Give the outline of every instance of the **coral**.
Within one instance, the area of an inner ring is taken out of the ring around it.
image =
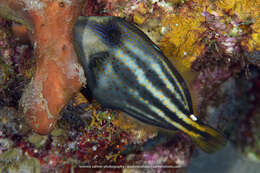
[[[187,1],[180,5],[176,14],[170,14],[164,17],[162,26],[166,32],[163,36],[160,42],[160,46],[163,51],[172,61],[177,67],[184,77],[190,86],[192,94],[193,106],[198,114],[200,114],[200,104],[203,108],[202,100],[209,100],[212,95],[218,90],[218,86],[228,78],[237,74],[244,68],[248,74],[248,64],[251,63],[257,64],[258,58],[255,52],[259,46],[257,39],[259,34],[258,31],[259,5],[258,1],[216,1],[216,3],[212,3],[208,1],[192,0],[194,1]],[[198,95],[201,91],[205,92],[202,97]],[[203,86],[200,85],[204,82]],[[204,99],[204,97],[209,99]]]
[[[49,133],[53,128],[56,120],[60,111],[74,93],[77,92],[84,83],[84,77],[81,77],[83,69],[78,64],[71,40],[72,40],[72,30],[73,24],[78,14],[81,1],[68,1],[72,3],[65,3],[58,1],[49,1],[39,0],[37,1],[20,0],[16,1],[0,1],[1,16],[12,16],[10,18],[21,23],[25,23],[31,31],[32,35],[32,40],[37,58],[36,72],[29,85],[25,90],[20,102],[20,106],[23,110],[24,115],[31,127],[37,132],[43,134]]]
[[[102,167],[103,165],[121,166],[121,169],[114,169],[121,172],[123,169],[122,165],[134,165],[141,164],[151,168],[153,165],[148,164],[150,156],[148,155],[159,155],[161,159],[161,164],[166,166],[159,169],[163,171],[164,169],[174,170],[187,164],[191,155],[191,141],[186,137],[180,134],[169,138],[158,134],[157,130],[138,122],[128,116],[125,116],[118,112],[102,108],[99,104],[94,101],[90,104],[81,94],[77,94],[62,111],[62,118],[58,121],[55,129],[47,136],[42,136],[32,131],[23,129],[26,127],[18,125],[22,121],[16,119],[18,116],[16,110],[7,107],[0,110],[0,114],[2,119],[0,138],[0,150],[4,157],[14,149],[19,149],[19,153],[14,156],[19,160],[25,160],[19,158],[35,158],[40,164],[41,172],[49,172],[63,169],[67,173],[66,169],[84,172],[85,168],[78,168],[78,166],[89,166],[98,165]],[[11,170],[12,165],[3,163],[5,169]],[[33,165],[28,166],[26,169],[31,169],[35,163],[33,160]],[[14,164],[19,166],[18,162],[13,162]],[[156,146],[156,154],[153,151]],[[21,149],[22,154],[19,154]],[[175,165],[174,167],[168,165]]]
[[[63,169],[63,173],[72,168],[76,171],[83,171],[85,170],[77,167],[81,165],[90,166],[88,165],[103,164],[120,165],[140,163],[146,158],[141,155],[135,157],[131,162],[126,160],[125,150],[131,154],[147,151],[157,146],[156,139],[158,135],[158,129],[151,126],[145,125],[116,111],[104,109],[95,101],[89,102],[80,94],[76,95],[61,112],[61,119],[57,120],[56,126],[50,122],[45,122],[41,120],[54,114],[51,109],[52,105],[58,113],[70,96],[76,89],[70,88],[63,92],[64,87],[72,86],[73,82],[78,81],[79,78],[75,78],[73,68],[81,70],[75,63],[74,51],[70,49],[70,43],[67,39],[69,31],[58,35],[61,31],[54,27],[61,26],[68,30],[72,29],[65,27],[68,25],[72,26],[75,9],[76,3],[73,1],[42,1],[34,1],[32,5],[29,9],[31,1],[27,1],[22,10],[18,10],[19,17],[14,15],[11,20],[17,21],[27,26],[27,32],[32,35],[32,41],[35,53],[38,57],[37,59],[36,70],[30,84],[26,88],[22,98],[21,105],[23,109],[27,118],[38,112],[30,112],[31,107],[35,110],[45,110],[44,114],[38,114],[36,121],[41,121],[38,128],[34,122],[29,124],[34,127],[34,131],[40,133],[46,133],[50,131],[49,126],[53,125],[53,131],[47,136],[42,136],[29,130],[25,127],[20,125],[18,129],[11,129],[4,133],[2,150],[5,154],[9,149],[18,148],[22,150],[22,156],[16,155],[20,157],[32,157],[39,161],[42,172],[49,172]],[[133,11],[142,15],[146,13],[150,16],[146,23],[140,24],[148,28],[156,25],[157,29],[153,33],[161,29],[156,24],[161,17],[156,13],[157,18],[151,22],[153,16],[152,12],[144,11],[147,5],[143,2],[143,9]],[[27,61],[20,61],[21,69],[17,73],[29,79],[33,70],[27,70]],[[13,25],[12,28],[15,34],[24,39],[23,29]],[[188,161],[190,157],[189,153],[180,159],[177,153],[173,153],[171,158],[178,158],[181,163]],[[170,153],[166,146],[161,146],[165,140],[159,141],[160,145],[157,149],[159,153]],[[100,3],[98,8],[94,8],[90,7],[88,13],[97,13],[100,15],[107,15],[101,12]],[[191,146],[186,144],[184,148],[178,145],[178,147],[172,147],[184,152],[188,151]],[[163,159],[166,161],[161,164],[174,163],[179,166],[179,161],[168,159]],[[7,121],[10,124],[19,122],[23,120],[14,118]],[[167,144],[171,146],[179,144],[181,140]],[[156,3],[150,3],[155,10],[157,7]],[[56,100],[61,98],[64,102],[61,104]],[[161,36],[153,36],[154,39],[159,40]],[[14,8],[13,4],[8,4],[11,10]],[[6,3],[0,1],[2,6],[6,7]],[[88,1],[88,5],[92,3],[96,5],[93,1]],[[70,8],[73,8],[72,13],[68,12]],[[6,124],[2,129],[8,129]],[[127,3],[129,8],[132,2]],[[67,47],[62,47],[65,42]],[[57,24],[51,21],[59,21]],[[164,7],[159,8],[162,12]],[[44,17],[39,14],[45,14]],[[66,18],[66,24],[63,23]],[[29,51],[32,52],[32,46]],[[57,97],[56,92],[60,94]],[[12,169],[7,166],[6,169]],[[64,18],[60,18],[63,14]],[[189,140],[188,144],[192,144]]]
[[[133,22],[139,26],[155,43],[159,43],[163,33],[164,35],[166,31],[164,26],[162,28],[161,21],[163,17],[170,14],[174,12],[174,6],[182,2],[172,1],[153,1],[147,0],[143,1],[135,0],[130,1],[122,0],[117,0],[113,1],[109,0],[100,0],[96,1],[94,0],[90,0],[84,9],[83,15],[89,16],[94,15],[104,15],[117,16],[125,18],[129,21]]]
[[[239,73],[239,78],[233,76],[229,76],[229,79],[220,82],[214,91],[214,95],[211,95],[213,89],[212,88],[208,90],[198,88],[197,90],[203,90],[205,93],[202,98],[202,104],[207,106],[201,106],[200,110],[201,115],[203,115],[208,123],[215,127],[222,130],[233,145],[239,151],[249,159],[255,161],[259,162],[259,118],[259,77],[259,69],[256,67],[251,65],[249,68],[249,76],[247,76],[242,72]],[[206,97],[208,95],[211,96]]]
[[[252,31],[251,38],[253,38],[248,40],[248,45],[245,45],[248,47],[249,51],[251,51],[252,52],[257,50],[258,52],[260,49],[260,17],[259,19],[260,13],[257,19],[256,17],[256,21],[253,23],[252,27],[253,33]],[[253,21],[255,20],[253,19],[252,19]]]
[[[24,0],[23,3],[24,1],[25,5],[24,9],[29,11],[30,10],[39,10],[43,9],[46,5],[43,1],[42,3],[41,0]]]
[[[167,16],[164,20],[163,26],[167,27],[170,32],[167,32],[164,36],[160,44],[162,49],[166,55],[166,56],[171,57],[169,58],[174,57],[182,63],[186,68],[187,69],[190,69],[191,64],[202,51],[204,47],[203,45],[197,44],[201,33],[205,31],[205,28],[201,27],[200,27],[202,20],[203,22],[203,17],[201,17],[194,15],[188,14],[184,15],[185,12],[184,12],[177,15],[175,15]],[[186,19],[184,21],[183,18],[185,15]],[[181,72],[185,70],[185,69],[181,69]],[[175,51],[170,51],[170,50],[174,50]],[[171,49],[168,48],[171,47]]]
[[[218,0],[216,3],[216,5],[220,12],[220,10],[222,10],[232,15],[235,14],[235,15],[239,15],[242,20],[248,19],[250,17],[255,18],[253,17],[258,17],[259,13],[259,9],[260,5],[259,1],[255,0],[246,1],[238,0],[233,0],[229,1],[225,0]]]
[[[259,24],[258,20],[260,15],[259,11],[260,9],[260,3],[257,1],[245,1],[235,0],[231,2],[223,1],[217,1],[216,6],[212,6],[207,9],[206,13],[204,13],[209,24],[213,22],[214,24],[210,26],[213,31],[217,31],[217,35],[215,36],[215,40],[216,40],[221,49],[223,49],[225,53],[232,54],[236,56],[239,54],[245,55],[245,50],[251,52],[259,50]]]
[[[161,135],[160,129],[145,125],[117,111],[102,108],[96,101],[89,102],[79,93],[70,101],[71,96],[84,84],[84,73],[77,62],[71,41],[71,30],[77,16],[80,12],[81,1],[71,0],[14,0],[8,1],[0,0],[0,15],[11,20],[25,25],[27,29],[23,28],[18,24],[0,20],[0,141],[0,170],[14,171],[13,165],[18,171],[34,169],[43,172],[68,171],[82,172],[91,171],[78,166],[89,166],[96,164],[118,166],[120,169],[105,169],[111,172],[184,172],[183,167],[188,164],[194,147],[189,139],[180,133],[174,134]],[[218,0],[214,1],[192,0],[183,1],[179,0],[134,0],[130,1],[122,0],[88,0],[82,11],[82,15],[110,15],[122,17],[136,24],[156,43],[182,74],[189,84],[191,89],[195,108],[198,115],[211,125],[224,131],[226,135],[232,142],[244,155],[253,160],[259,161],[259,115],[258,104],[259,76],[250,70],[250,63],[259,65],[260,37],[259,2],[255,0]],[[31,82],[26,88],[20,103],[31,127],[36,132],[49,135],[43,136],[31,131],[23,124],[23,120],[15,109],[23,91],[32,76]],[[133,169],[124,168],[124,165],[145,165],[150,168]],[[174,166],[168,169],[159,168],[151,170],[155,163],[161,166]],[[32,45],[27,42],[30,36]],[[35,122],[29,119],[36,116]],[[34,65],[37,59],[36,71]],[[62,117],[58,119],[59,111]],[[98,167],[92,171],[99,171]]]
[[[150,140],[154,142],[156,141],[157,142],[157,146],[156,147],[152,147],[152,149],[147,149],[142,152],[138,154],[129,154],[127,157],[128,162],[130,162],[133,166],[129,166],[129,168],[125,168],[124,171],[129,172],[133,172],[137,171],[142,172],[180,172],[184,171],[188,164],[192,153],[191,146],[191,142],[189,138],[185,137],[180,134],[178,134],[172,138],[165,140],[168,142],[163,142],[163,144],[159,145],[157,140],[155,139]],[[130,170],[134,168],[135,168],[134,171]]]
[[[26,43],[21,43],[18,38],[12,35],[11,31],[12,23],[7,21],[3,19],[0,19],[0,77],[0,106],[17,106],[17,103],[21,96],[23,88],[27,85],[32,74],[33,68],[34,70],[35,61],[32,57],[32,53],[30,44]]]
[[[18,117],[18,111],[17,113],[16,109],[9,107],[1,107],[0,112],[0,127],[2,135],[7,136],[9,136],[17,134],[22,133],[22,128],[24,128],[24,124],[22,123],[23,121],[19,118]],[[24,131],[26,129],[25,127]]]
[[[29,157],[22,154],[22,150],[18,149],[11,149],[0,155],[0,171],[3,172],[12,172],[17,173],[27,171],[25,172],[32,173],[40,173],[40,164],[38,160],[34,158]]]
[[[2,153],[7,151],[7,150],[13,146],[13,142],[11,140],[3,138],[4,139],[0,139],[0,154],[2,154]]]
[[[102,0],[97,1],[91,0],[87,2],[83,13],[86,15],[113,15],[123,17],[138,24],[155,42],[159,43],[162,50],[174,63],[189,83],[193,80],[196,73],[190,71],[193,61],[200,59],[196,63],[200,65],[204,62],[201,57],[208,59],[207,53],[215,46],[216,58],[218,53],[221,54],[219,60],[231,64],[241,63],[242,68],[246,67],[247,57],[245,53],[245,49],[251,52],[258,49],[258,13],[259,4],[256,2],[245,3],[241,1],[234,1],[226,6],[227,1],[217,1],[215,5],[207,1],[194,0],[194,1],[113,1]],[[36,1],[21,0],[16,2],[13,1],[9,3],[2,2],[2,8],[8,7],[8,9],[1,12],[2,16],[7,16],[6,13],[14,14],[11,11],[21,6],[19,13],[8,18],[24,24],[34,33],[32,39],[34,43],[36,55],[40,57],[37,63],[37,69],[35,75],[23,95],[20,104],[24,111],[26,117],[33,128],[40,133],[47,133],[52,129],[58,114],[62,107],[66,104],[73,93],[75,93],[84,82],[83,72],[78,64],[73,50],[69,42],[71,29],[68,25],[72,24],[78,13],[80,2],[68,1],[56,1],[50,2],[42,0]],[[63,36],[56,39],[55,35],[60,32],[56,27],[65,24],[69,27]],[[68,88],[62,86],[68,86],[65,81],[76,84]],[[58,45],[54,48],[46,46],[47,40],[50,45]],[[65,15],[69,16],[70,21],[64,21]],[[61,74],[53,79],[52,74]],[[59,21],[59,23],[52,24],[52,20]],[[72,63],[65,62],[70,59]],[[214,61],[213,57],[209,62]],[[56,89],[51,89],[54,85]],[[46,14],[44,18],[42,14]]]

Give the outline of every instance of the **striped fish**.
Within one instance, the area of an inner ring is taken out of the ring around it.
[[[102,106],[123,111],[137,119],[143,122],[163,128],[174,130],[178,129],[187,134],[206,152],[212,152],[216,150],[226,143],[224,136],[212,128],[200,122],[193,113],[191,97],[187,87],[182,77],[157,46],[140,30],[135,26],[118,17],[107,16],[103,17],[79,17],[74,29],[74,44],[76,52],[84,69],[87,80],[87,86],[91,93],[90,93]]]

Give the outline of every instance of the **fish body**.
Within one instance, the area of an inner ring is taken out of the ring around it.
[[[204,151],[211,152],[217,150],[220,146],[224,145],[226,140],[219,132],[201,122],[193,115],[192,102],[190,94],[184,80],[175,68],[164,55],[158,46],[155,45],[146,35],[133,24],[131,24],[121,18],[109,16],[99,17],[80,17],[77,22],[74,28],[74,44],[76,52],[84,69],[87,80],[87,86],[92,95],[102,106],[123,111],[135,118],[143,122],[163,128],[174,130],[178,129],[189,135]]]

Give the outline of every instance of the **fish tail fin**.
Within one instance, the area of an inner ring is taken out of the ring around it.
[[[202,128],[202,133],[201,133],[195,135],[191,135],[192,138],[195,143],[204,151],[208,153],[212,153],[216,151],[222,147],[226,145],[227,141],[226,139],[221,133],[214,129],[208,126],[203,125]]]

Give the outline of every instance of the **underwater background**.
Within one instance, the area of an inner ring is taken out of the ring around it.
[[[26,172],[30,173],[49,172],[76,173],[89,172],[150,172],[211,173],[217,172],[230,173],[236,172],[258,173],[260,166],[260,61],[260,2],[256,0],[99,0],[14,0],[10,1],[0,0],[0,161],[0,172]],[[194,114],[205,123],[223,132],[228,141],[227,145],[214,153],[210,154],[201,151],[188,136],[180,132],[172,133],[138,121],[117,110],[103,108],[97,101],[89,99],[88,91],[79,89],[89,81],[84,76],[73,49],[72,32],[76,20],[79,15],[84,16],[115,16],[123,18],[130,23],[134,23],[141,30],[156,44],[173,64],[183,77],[187,84],[192,97]],[[30,121],[30,117],[27,112],[34,114],[37,123]],[[53,114],[50,122],[43,118]]]

